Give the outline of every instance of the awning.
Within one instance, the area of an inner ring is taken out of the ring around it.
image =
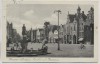
[[[78,42],[79,41],[83,41],[84,38],[79,38]]]

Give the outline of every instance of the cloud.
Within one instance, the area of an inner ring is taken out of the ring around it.
[[[35,20],[36,22],[38,19],[38,17],[36,16],[34,11],[33,10],[29,10],[25,12],[24,12],[23,16],[25,20],[31,21]]]
[[[56,14],[52,14],[52,15],[43,19],[45,21],[49,21],[51,25],[52,24],[57,24],[57,15]]]
[[[18,30],[16,31],[21,35],[23,23],[24,24],[26,25],[26,29],[29,30],[32,26],[33,24],[29,21],[22,19],[21,19],[17,17],[7,17],[7,21],[11,23],[12,22],[13,23],[13,27]]]
[[[34,10],[30,10],[26,11],[23,15],[23,19],[27,20],[34,24],[38,24],[42,22],[41,17],[37,16],[39,15],[35,13]]]
[[[24,14],[25,17],[29,17],[34,15],[34,11],[32,10],[28,10],[30,11],[26,11]]]
[[[50,23],[50,24],[55,25],[59,24],[58,23],[58,16],[56,14],[52,14],[52,15],[43,19],[43,20],[51,22]],[[59,23],[62,24],[66,23],[66,21],[60,18],[59,19]]]
[[[49,21],[51,23],[49,24],[57,25],[58,23],[58,18],[57,14],[52,14],[49,16],[44,18],[40,18],[37,16],[36,16],[34,11],[33,10],[30,10],[26,11],[23,15],[22,13],[23,17],[23,18],[15,16],[8,16],[7,18],[8,22],[12,22],[13,23],[13,27],[18,30],[17,31],[21,36],[22,32],[22,27],[24,23],[25,25],[27,30],[30,30],[31,28],[34,29],[43,28],[44,24],[45,21]],[[61,22],[65,22],[61,19],[61,16],[59,21]]]
[[[9,16],[8,18],[7,16],[7,20],[10,24],[12,21],[14,29],[17,29],[17,31],[21,36],[22,31],[22,27],[24,23],[25,25],[27,30],[30,30],[31,28],[34,29],[43,28],[43,25],[41,24],[37,24],[33,23],[30,21],[23,19],[21,19],[17,17]]]

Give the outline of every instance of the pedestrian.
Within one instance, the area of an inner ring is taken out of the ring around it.
[[[43,43],[42,47],[42,51],[43,53],[47,53],[48,47],[47,45],[46,47],[47,41],[47,39],[44,39],[42,43]]]
[[[47,43],[47,39],[45,39],[41,42],[43,43],[42,47],[43,49],[43,45],[44,47]]]
[[[83,49],[85,49],[86,48],[84,44],[82,42],[79,44],[81,44],[80,48]]]

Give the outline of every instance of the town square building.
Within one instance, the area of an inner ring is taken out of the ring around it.
[[[84,44],[93,44],[94,38],[93,39],[94,35],[93,37],[94,33],[94,29],[93,31],[94,27],[93,29],[94,25],[94,11],[93,7],[91,7],[87,15],[84,14],[84,11],[81,12],[81,9],[78,5],[77,13],[74,14],[70,14],[69,11],[67,17],[66,29],[66,33],[67,41],[66,42],[70,44],[79,44],[81,40],[82,41],[83,41]]]

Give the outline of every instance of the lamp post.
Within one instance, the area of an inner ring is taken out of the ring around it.
[[[54,13],[57,12],[58,14],[58,50],[60,50],[60,46],[59,39],[59,14],[61,14],[61,10],[55,10]]]

